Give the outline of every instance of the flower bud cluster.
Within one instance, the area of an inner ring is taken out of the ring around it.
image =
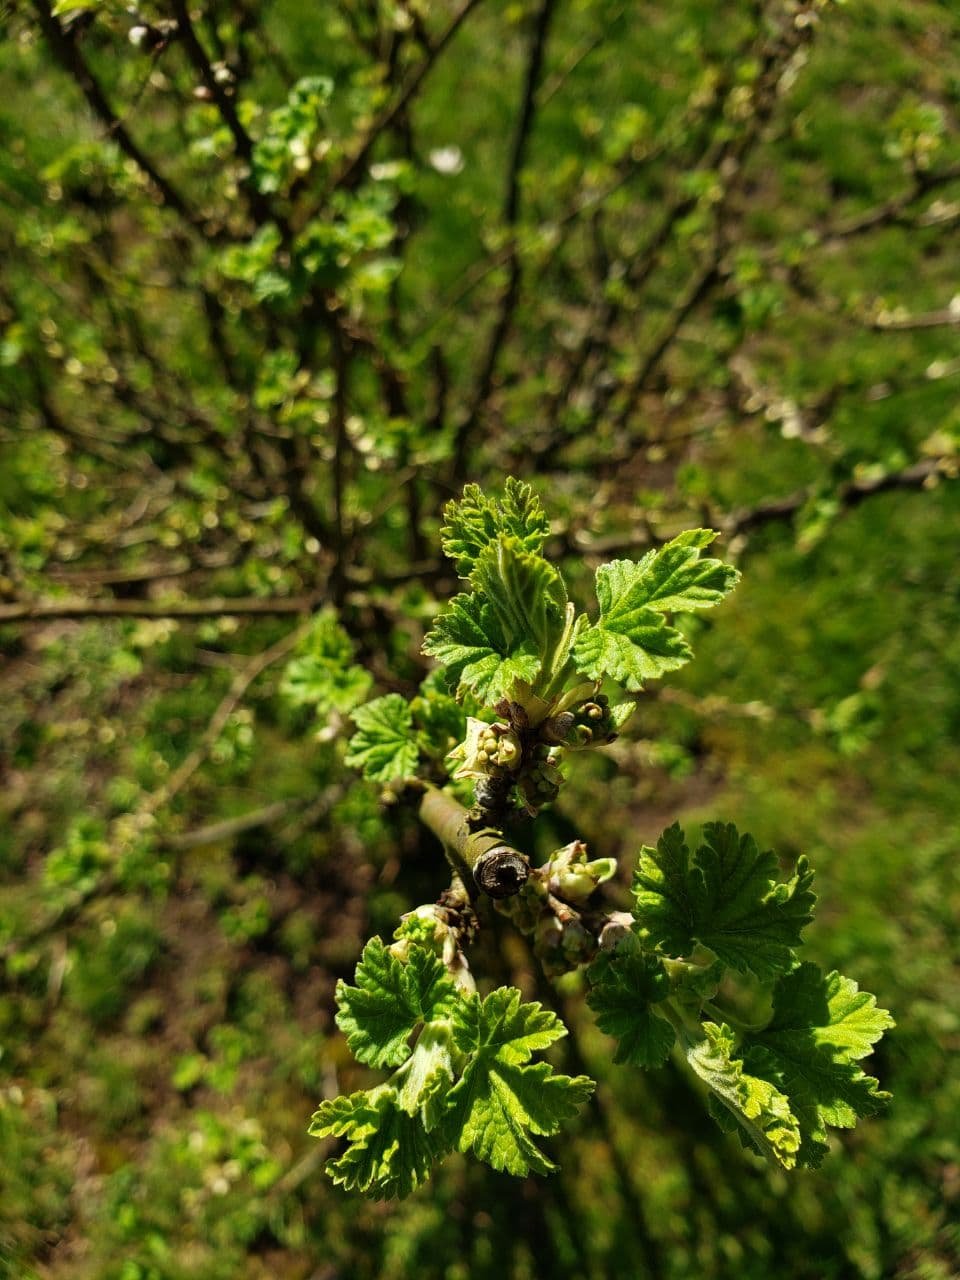
[[[469,716],[466,737],[450,754],[448,759],[457,765],[452,776],[456,778],[470,778],[479,779],[502,775],[518,768],[522,760],[522,749],[519,737],[509,724],[498,721],[490,724]]]
[[[532,938],[534,951],[549,976],[556,976],[589,962],[597,950],[596,937],[584,924],[580,911],[594,892],[616,873],[616,861],[609,858],[588,860],[586,844],[575,841],[553,853],[544,865],[534,870],[520,894],[497,906],[499,910],[508,914],[519,931]]]
[[[472,936],[475,920],[462,918],[458,912],[441,901],[435,904],[424,904],[403,915],[394,935],[395,940],[388,949],[404,964],[407,960],[412,946],[417,946],[433,951],[442,961],[456,983],[467,992],[475,992],[476,984],[461,946],[463,935]]]
[[[592,894],[604,883],[613,877],[618,867],[614,858],[587,860],[587,847],[582,841],[576,840],[554,852],[540,871],[545,878],[550,892],[557,897],[576,906],[584,905]]]
[[[596,942],[581,921],[577,910],[556,899],[550,891],[546,868],[539,868],[533,872],[519,895],[496,905],[500,911],[508,915],[521,933],[531,938],[534,952],[549,976],[557,976],[589,961],[596,952]]]
[[[570,733],[576,738],[576,745],[582,747],[606,745],[613,742],[618,736],[617,724],[613,716],[607,696],[603,694],[598,694],[593,698],[576,708],[574,724]]]
[[[558,766],[565,750],[603,746],[613,741],[632,704],[611,708],[607,696],[598,692],[596,682],[584,682],[561,695],[554,703],[555,710],[541,700],[532,710],[519,702],[502,699],[493,710],[502,718],[491,723],[468,717],[466,738],[447,756],[455,778],[473,779],[477,807],[488,814],[494,824],[504,821],[517,806],[531,816],[556,798],[564,779]]]
[[[562,711],[548,718],[542,727],[541,735],[545,741],[574,750],[607,745],[618,737],[618,723],[610,707],[608,696],[596,692],[572,709]]]
[[[551,915],[542,916],[533,933],[533,950],[548,977],[556,977],[589,962],[596,952],[596,941],[575,913],[562,909]]]
[[[518,780],[518,788],[521,798],[528,809],[535,813],[539,808],[555,799],[559,792],[563,777],[558,766],[560,755],[559,751],[552,750],[543,743],[535,748],[530,766]]]

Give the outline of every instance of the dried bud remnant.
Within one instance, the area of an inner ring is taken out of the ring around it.
[[[529,861],[516,850],[506,845],[501,845],[493,848],[482,854],[473,867],[474,878],[479,888],[491,897],[500,899],[512,896],[518,893],[526,882],[530,873]]]

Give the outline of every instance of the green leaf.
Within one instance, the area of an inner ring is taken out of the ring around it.
[[[549,523],[539,499],[528,485],[511,477],[507,479],[503,497],[500,501],[487,497],[477,485],[467,485],[460,500],[449,502],[444,509],[444,522],[440,532],[442,549],[447,556],[455,561],[458,575],[465,578],[470,576],[480,553],[503,533],[516,538],[524,550],[535,553],[540,551],[549,532]]]
[[[372,682],[371,674],[356,664],[337,672],[332,672],[308,657],[299,661],[295,660],[288,672],[286,688],[299,698],[302,706],[307,697],[313,704],[319,715],[326,715],[331,708],[341,712],[351,711],[368,696]]]
[[[351,715],[357,729],[350,742],[346,762],[349,766],[361,769],[365,778],[383,782],[408,776],[415,771],[420,756],[414,737],[413,719],[409,705],[401,695],[392,692],[357,708]]]
[[[613,704],[609,709],[610,721],[612,728],[619,733],[637,709],[637,703],[633,700]]]
[[[629,934],[613,950],[600,953],[591,965],[587,976],[592,987],[586,1001],[596,1013],[598,1028],[620,1041],[613,1062],[628,1062],[646,1068],[661,1066],[667,1059],[676,1039],[673,1026],[654,1012],[654,1006],[671,994],[670,981],[660,958],[641,949],[636,938]]]
[[[556,1167],[533,1142],[530,1136],[555,1134],[565,1120],[573,1116],[595,1087],[590,1078],[559,1075],[546,1063],[530,1064],[530,1057],[567,1033],[557,1017],[537,1004],[522,1004],[519,990],[500,988],[483,1000],[474,995],[459,1004],[453,1013],[454,1039],[459,1050],[469,1056],[462,1077],[449,1095],[445,1130],[463,1153],[471,1151],[496,1169],[521,1176],[529,1172],[548,1173]]]
[[[358,1060],[376,1067],[397,1066],[410,1057],[409,1038],[420,1024],[449,1016],[458,999],[455,985],[438,958],[424,948],[412,946],[404,964],[390,952],[379,937],[374,937],[366,945],[355,973],[356,986],[350,986],[341,979],[337,985],[337,1024],[346,1037],[349,1047]]]
[[[52,9],[52,15],[58,18],[77,13],[94,11],[100,8],[112,7],[107,5],[104,0],[55,0]]]
[[[638,562],[614,562],[632,569],[631,598],[636,604],[654,607],[660,611],[671,612],[709,608],[719,604],[739,580],[740,573],[716,558],[700,559],[700,552],[712,543],[718,535],[714,530],[694,529],[682,533],[659,549],[647,552]]]
[[[613,612],[603,614],[603,602],[608,593],[598,584],[598,594],[601,600],[601,620],[594,624],[581,627],[573,649],[577,669],[597,681],[609,676],[631,692],[641,691],[644,680],[659,678],[665,673],[682,667],[692,656],[692,651],[680,632],[666,624],[663,616],[652,610],[639,610],[628,619]]]
[[[700,553],[717,535],[708,529],[688,530],[658,550],[650,551],[638,561],[618,560],[598,567],[595,586],[601,615],[595,624],[581,628],[573,649],[578,669],[595,680],[610,676],[632,692],[640,691],[644,680],[658,677],[685,664],[693,654],[681,633],[667,624],[664,613],[706,608],[717,605],[735,584],[740,574],[717,559],[700,559]]]
[[[487,704],[512,695],[518,683],[533,683],[565,632],[567,609],[566,591],[559,573],[538,555],[527,552],[517,538],[501,536],[481,550],[470,577],[475,592],[456,596],[438,617],[423,643],[423,653],[437,658],[445,667],[448,680],[461,696],[467,690]]]
[[[874,996],[859,990],[857,984],[834,971],[825,976],[815,964],[805,963],[779,979],[774,991],[773,1017],[765,1029],[744,1039],[743,1054],[748,1069],[787,1093],[800,1123],[803,1140],[799,1161],[815,1167],[826,1152],[827,1125],[853,1128],[858,1119],[879,1113],[890,1096],[856,1064],[871,1052],[875,1042],[894,1024],[888,1011],[878,1008]]]
[[[294,707],[311,709],[320,717],[327,717],[332,710],[348,713],[367,697],[373,679],[367,671],[353,663],[354,649],[349,637],[331,612],[326,611],[318,615],[301,647],[302,651],[287,664],[279,691]]]
[[[441,1121],[448,1094],[454,1082],[454,1048],[450,1021],[445,1019],[426,1024],[417,1040],[411,1055],[395,1074],[391,1082],[398,1090],[399,1104],[411,1115],[421,1114],[421,1118],[428,1133]]]
[[[448,680],[461,696],[466,692],[472,692],[481,703],[490,704],[509,696],[518,682],[532,683],[538,675],[541,663],[532,643],[527,637],[513,635],[505,630],[499,612],[478,595],[461,594],[453,598],[445,611],[439,615],[423,643],[423,654],[434,657],[444,666]]]
[[[545,1049],[569,1033],[556,1014],[536,1002],[521,1003],[521,992],[514,988],[498,988],[484,1000],[474,997],[458,1005],[455,1011],[455,1041],[464,1052],[473,1053],[495,1047],[501,1056],[518,1063],[527,1063],[534,1053]]]
[[[442,760],[463,738],[466,732],[467,716],[466,708],[441,687],[442,672],[437,668],[421,683],[418,696],[411,702],[411,709],[417,728],[417,743],[424,754],[433,758]]]
[[[436,1160],[447,1152],[439,1133],[428,1134],[418,1117],[410,1115],[403,1107],[395,1090],[386,1084],[375,1089],[325,1101],[314,1114],[309,1131],[313,1136],[346,1138],[349,1144],[344,1154],[327,1162],[326,1171],[333,1181],[350,1191],[358,1191],[385,1199],[404,1197],[416,1189],[429,1175]]]
[[[801,930],[811,919],[816,898],[810,888],[813,876],[804,857],[798,860],[795,877],[784,883],[777,883],[779,864],[773,852],[760,852],[751,835],[740,836],[733,824],[710,823],[703,827],[703,841],[692,858],[678,823],[663,832],[656,849],[643,847],[634,881],[635,911],[639,935],[646,943],[676,957],[689,955],[698,942],[709,948],[727,966],[765,980],[794,967],[794,950],[801,942]]]
[[[749,1074],[742,1060],[735,1056],[735,1039],[729,1027],[706,1022],[702,1028],[705,1037],[686,1047],[687,1060],[694,1071],[710,1088],[714,1102],[711,1111],[724,1129],[732,1128],[729,1117],[740,1127],[741,1133],[755,1149],[789,1169],[795,1166],[801,1143],[800,1128],[787,1096],[767,1080]]]
[[[546,658],[563,632],[566,620],[567,593],[559,572],[540,555],[526,551],[518,539],[502,536],[480,552],[470,578],[472,586],[494,609],[504,633],[516,641],[527,641],[542,658]]]

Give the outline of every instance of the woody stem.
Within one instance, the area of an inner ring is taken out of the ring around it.
[[[447,793],[433,786],[428,786],[419,805],[419,818],[442,842],[453,871],[461,878],[472,898],[478,890],[496,898],[510,897],[519,892],[529,875],[529,862],[525,855],[506,843],[501,833],[490,829],[474,830],[469,811]]]

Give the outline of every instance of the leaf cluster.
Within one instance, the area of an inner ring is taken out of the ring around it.
[[[847,1128],[882,1109],[887,1096],[859,1064],[893,1020],[855,982],[799,959],[804,930],[814,916],[813,874],[803,856],[785,879],[777,856],[731,824],[706,823],[694,848],[676,823],[637,858],[629,927],[596,913],[590,901],[616,868],[610,859],[591,860],[577,840],[531,871],[504,908],[552,976],[588,964],[589,1003],[601,1029],[616,1038],[615,1062],[656,1069],[675,1053],[703,1084],[711,1114],[750,1148],[787,1168],[818,1165],[827,1149],[828,1126]],[[422,646],[440,664],[411,702],[394,692],[357,707],[347,761],[375,781],[389,782],[443,762],[449,775],[475,784],[474,828],[499,831],[511,814],[504,798],[512,789],[529,814],[557,794],[563,752],[613,740],[645,682],[676,669],[693,656],[675,615],[717,606],[738,580],[737,570],[704,554],[716,535],[690,529],[635,561],[615,560],[596,569],[597,614],[578,613],[558,569],[544,555],[550,525],[531,487],[511,479],[498,499],[468,485],[461,501],[447,505],[440,541],[467,585],[437,617]],[[557,1075],[549,1064],[530,1059],[566,1033],[558,1019],[508,987],[478,997],[461,948],[461,925],[444,923],[440,903],[413,913],[413,927],[401,926],[392,948],[375,939],[365,948],[353,986],[339,984],[337,1020],[359,1062],[394,1072],[385,1083],[321,1106],[312,1132],[349,1142],[328,1172],[347,1187],[378,1195],[405,1195],[447,1151],[471,1152],[502,1172],[545,1173],[555,1167],[533,1140],[556,1132],[590,1094],[592,1081]],[[764,1016],[747,1023],[735,1011],[751,999]],[[453,896],[469,893],[457,877]]]
[[[356,971],[355,986],[339,983],[337,1021],[357,1059],[371,1067],[396,1067],[389,1080],[370,1089],[324,1102],[313,1117],[310,1130],[315,1136],[347,1139],[346,1149],[326,1166],[329,1174],[339,1185],[381,1198],[403,1197],[422,1183],[438,1160],[453,1150],[473,1154],[497,1170],[517,1175],[551,1172],[556,1166],[532,1139],[555,1134],[593,1092],[592,1080],[560,1074],[546,1061],[532,1062],[533,1056],[567,1034],[559,1018],[536,1003],[523,1003],[518,990],[500,987],[484,998],[457,985],[431,949],[402,940],[391,948],[375,937],[366,946]]]
[[[418,696],[409,701],[397,693],[386,694],[353,710],[352,717],[357,730],[350,741],[346,764],[360,770],[366,778],[383,783],[415,774],[421,764],[444,759],[466,732],[467,716],[465,708],[440,687],[434,677],[428,677],[421,685]]]
[[[434,704],[447,725],[453,722],[448,709],[439,710],[443,688],[461,704],[502,716],[485,737],[484,724],[470,720],[450,757],[448,772],[475,780],[479,807],[509,812],[515,807],[532,814],[555,797],[562,780],[558,767],[565,751],[604,745],[613,740],[635,707],[633,699],[646,681],[677,669],[692,657],[689,643],[675,624],[675,615],[718,605],[740,577],[734,568],[704,554],[716,535],[708,530],[689,530],[634,561],[616,559],[596,571],[597,616],[592,620],[571,601],[561,571],[543,554],[551,528],[541,503],[529,485],[509,477],[499,498],[486,495],[477,485],[467,485],[460,500],[446,504],[440,542],[467,586],[437,616],[423,643],[423,651],[440,665],[422,706]],[[416,709],[408,710],[399,695],[387,695],[353,714],[358,727],[348,759],[370,779],[383,782],[413,774],[418,764]],[[511,744],[509,751],[494,749],[496,737]],[[478,755],[474,747],[483,739],[492,749]]]
[[[791,879],[778,880],[778,860],[730,824],[706,824],[702,841],[693,854],[677,824],[664,832],[655,848],[643,847],[634,876],[633,931],[591,964],[589,1002],[601,1028],[619,1040],[616,1059],[645,1067],[662,1066],[675,1046],[708,1089],[710,1111],[724,1129],[737,1129],[746,1144],[787,1168],[818,1165],[827,1151],[827,1126],[853,1128],[858,1118],[876,1114],[889,1096],[858,1065],[893,1020],[851,980],[798,959],[801,933],[813,916],[812,872],[802,857]],[[756,978],[771,991],[773,1013],[763,1024],[745,1024],[717,1003],[735,979]]]
[[[545,701],[582,677],[599,683],[608,678],[632,694],[641,691],[643,682],[679,668],[692,656],[688,643],[668,619],[672,614],[716,606],[740,577],[736,569],[701,554],[717,536],[711,530],[688,530],[663,546],[649,551],[638,561],[614,560],[596,570],[597,619],[593,621],[573,609],[560,573],[542,554],[549,528],[542,506],[527,484],[510,479],[500,501],[485,497],[476,486],[468,486],[461,501],[448,504],[440,541],[471,590],[457,596],[438,617],[424,643],[424,652],[439,660],[453,688],[469,691],[489,705],[504,697],[524,701],[529,689]]]
[[[292,708],[310,712],[323,722],[334,712],[346,714],[365,700],[372,686],[372,678],[365,669],[354,662],[354,645],[332,610],[324,610],[316,615],[296,654],[287,665],[280,686],[281,695]]]

